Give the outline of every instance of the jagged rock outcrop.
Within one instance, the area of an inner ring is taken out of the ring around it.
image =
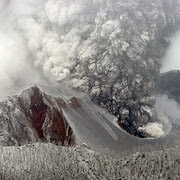
[[[36,86],[32,86],[32,87],[24,91],[18,95],[12,96],[0,101],[0,145],[22,145],[27,143],[40,142],[50,142],[64,146],[73,146],[76,142],[74,133],[71,127],[67,121],[63,114],[63,108],[68,107],[65,101],[59,97],[58,98],[52,97],[43,92]],[[77,101],[75,97],[73,99]]]
[[[78,147],[74,148],[60,147],[49,144],[33,144],[20,147],[0,147],[1,158],[0,159],[0,179],[4,180],[21,180],[28,179],[35,180],[39,179],[50,180],[54,179],[75,180],[112,180],[116,179],[121,180],[167,180],[179,180],[180,164],[179,147],[171,149],[148,153],[138,153],[128,157],[124,159],[114,159],[111,157],[104,156],[94,152],[85,148]]]

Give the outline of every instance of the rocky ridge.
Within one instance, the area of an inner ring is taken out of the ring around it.
[[[27,88],[18,94],[0,101],[0,115],[1,119],[0,126],[0,145],[5,146],[14,146],[35,143],[35,142],[50,143],[63,146],[73,146],[84,144],[84,143],[94,151],[106,155],[110,155],[114,157],[125,157],[139,151],[146,152],[154,150],[160,150],[163,148],[173,147],[179,144],[180,130],[180,124],[175,122],[169,127],[168,121],[160,130],[164,132],[159,136],[155,136],[155,138],[150,138],[144,139],[133,136],[123,130],[118,126],[116,118],[106,111],[93,103],[86,93],[80,93],[72,90],[64,85],[57,84],[57,86],[53,85],[33,85]],[[162,122],[169,120],[162,115],[161,115]]]
[[[144,153],[138,153],[128,157],[124,159],[116,159],[96,153],[86,148],[78,147],[74,148],[70,148],[57,146],[50,144],[33,144],[19,147],[0,147],[0,151],[1,155],[0,162],[1,169],[0,170],[0,179],[11,180],[17,180],[30,179],[35,180],[42,179],[49,180],[53,179],[76,180],[85,180],[83,179],[92,180],[137,180],[141,179],[152,180],[163,180],[167,179],[172,180],[179,180],[180,172],[180,165],[179,146],[172,149],[163,150],[154,152]]]
[[[64,146],[72,146],[76,144],[75,136],[71,127],[65,118],[63,114],[63,108],[68,107],[65,101],[59,97],[60,98],[55,98],[48,95],[43,92],[36,86],[32,86],[32,87],[24,91],[18,95],[12,96],[0,101],[0,119],[1,117],[0,126],[0,145],[21,145],[29,143],[38,142],[50,142]],[[74,107],[78,107],[75,97],[68,101],[69,105],[73,108]]]

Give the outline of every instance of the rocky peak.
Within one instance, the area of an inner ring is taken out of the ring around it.
[[[0,130],[1,131],[0,140],[1,144],[9,145],[18,144],[20,145],[28,142],[29,143],[40,141],[41,142],[51,142],[56,144],[60,144],[64,146],[72,146],[76,143],[74,134],[72,129],[63,114],[63,109],[67,107],[67,105],[65,101],[59,97],[57,98],[52,97],[43,92],[36,86],[32,86],[32,87],[15,96],[9,97],[4,100],[0,102],[1,115]],[[69,103],[72,102],[73,105],[78,104],[78,100],[75,97],[71,100],[70,98]]]

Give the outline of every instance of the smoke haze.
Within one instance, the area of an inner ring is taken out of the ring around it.
[[[166,53],[164,58],[162,60],[162,66],[160,72],[162,73],[167,72],[173,70],[180,70],[180,32],[178,32],[172,37],[171,42],[171,43]],[[156,109],[164,115],[171,123],[180,125],[180,119],[179,121],[180,113],[180,107],[178,103],[174,100],[167,97],[169,96],[165,95],[162,95],[158,94],[157,96],[156,94]]]
[[[21,86],[32,82],[32,83],[36,82],[39,77],[34,74],[38,71],[47,79],[51,81],[60,81],[68,77],[71,71],[77,63],[76,61],[78,53],[84,56],[90,55],[87,49],[89,42],[82,39],[82,36],[91,32],[91,25],[89,24],[95,7],[91,8],[91,6],[95,5],[97,1],[78,0],[72,1],[56,0],[7,0],[0,0],[0,62],[1,66],[0,81],[1,85],[0,92],[0,97],[11,94],[11,90],[14,93],[14,89],[18,89],[18,84]]]
[[[165,72],[172,70],[180,70],[180,32],[177,32],[172,38],[170,47],[168,49],[165,56],[162,60],[163,65],[162,66],[161,71],[162,73]]]
[[[18,31],[15,30],[10,21],[5,8],[5,1],[1,1],[0,8],[1,11],[0,16],[0,68],[0,97],[2,97],[10,94],[14,92],[18,89],[18,85],[22,85],[27,80],[24,76],[28,77],[29,67],[29,66],[26,61],[28,57],[28,51],[27,51],[25,42],[23,38]]]

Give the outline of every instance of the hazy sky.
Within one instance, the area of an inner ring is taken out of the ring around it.
[[[171,44],[166,53],[165,57],[163,59],[163,66],[162,64],[161,72],[166,72],[172,70],[178,70],[176,69],[180,70],[180,32],[177,32],[172,38],[172,40]]]
[[[21,0],[21,3],[16,0],[0,0],[0,98],[9,95],[16,93],[24,88],[28,85],[34,83],[41,81],[38,73],[33,66],[33,58],[28,48],[27,47],[27,43],[25,38],[19,28],[17,22],[19,17],[27,15],[33,11],[32,4],[29,4],[30,0],[23,1],[25,0]],[[25,6],[27,2],[27,9]]]

